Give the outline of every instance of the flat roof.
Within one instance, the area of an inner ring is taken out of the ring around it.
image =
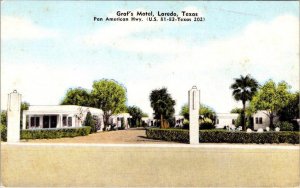
[[[49,113],[77,113],[81,111],[89,111],[92,113],[102,113],[102,110],[100,109],[89,107],[74,105],[33,105],[29,106],[28,110],[23,111],[27,114],[38,113],[36,114]]]

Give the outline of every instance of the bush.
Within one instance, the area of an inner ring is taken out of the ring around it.
[[[189,129],[189,120],[185,119],[184,118],[183,125],[183,129]]]
[[[125,128],[125,121],[123,117],[121,120],[121,125],[120,130],[124,130]]]
[[[87,126],[83,126],[85,127],[73,128],[68,128],[50,129],[37,129],[25,130],[21,130],[21,136],[20,134],[21,139],[50,139],[66,137],[87,136],[86,135],[90,134],[91,130],[91,127]]]
[[[243,126],[242,125],[242,120],[243,122],[242,117],[243,116],[239,113],[237,118],[235,122],[235,127]]]
[[[142,125],[143,127],[147,127],[149,125],[144,121],[142,121]]]
[[[146,135],[148,138],[160,140],[173,141],[177,142],[188,143],[189,141],[189,132],[188,130],[180,129],[166,129],[152,128],[150,129],[146,129]]]
[[[254,128],[254,123],[253,116],[252,118],[251,116],[247,118],[246,124],[246,128],[249,128],[253,130]]]
[[[6,124],[7,126],[7,113],[4,109],[2,112],[1,110],[0,120],[1,118],[1,125],[5,126]]]
[[[7,127],[5,125],[1,124],[0,125],[1,139],[1,141],[6,141],[7,139]]]
[[[270,143],[284,143],[299,144],[300,132],[267,132],[259,133],[255,132],[251,133],[241,132],[235,132],[213,129],[215,130],[199,130],[199,142],[202,143],[255,143],[259,144]],[[152,128],[150,129],[146,129],[146,134],[148,138],[155,139],[185,143],[189,143],[189,130],[169,129],[158,129]]]
[[[168,122],[170,127],[175,127],[175,118],[169,117],[171,118],[167,119]]]
[[[85,119],[84,124],[84,126],[88,126],[91,127],[91,133],[93,133],[97,132],[97,128],[96,125],[97,123],[90,112],[88,112]]]
[[[204,122],[200,124],[200,128],[201,130],[208,129],[214,129],[215,127],[212,122]]]
[[[275,125],[275,127],[279,127],[281,131],[293,131],[294,127],[293,124],[285,121],[281,122],[277,122]]]
[[[292,120],[291,122],[293,125],[293,131],[300,131],[298,122],[296,121],[298,120]]]

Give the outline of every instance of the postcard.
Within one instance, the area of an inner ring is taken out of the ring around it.
[[[1,6],[1,187],[38,187],[198,187],[299,187],[299,123],[299,2],[295,1],[86,1],[4,1]]]

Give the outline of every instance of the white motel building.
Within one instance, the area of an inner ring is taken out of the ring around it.
[[[103,111],[100,109],[88,107],[73,105],[43,105],[39,106],[29,106],[28,110],[23,110],[23,123],[23,129],[44,129],[61,128],[82,127],[85,119],[88,112],[90,112],[94,119],[97,119],[100,124],[100,129],[98,130],[103,130],[104,125],[103,120]],[[131,116],[127,113],[123,113],[121,114],[117,114],[111,116],[110,122],[120,128],[123,119],[125,124],[125,128],[129,128],[129,119]]]

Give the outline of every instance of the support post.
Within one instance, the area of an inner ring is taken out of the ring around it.
[[[25,130],[26,128],[26,114],[23,110],[22,124],[23,122],[22,127],[23,125],[22,129]]]
[[[20,129],[21,103],[21,94],[19,94],[15,89],[13,92],[8,95],[7,117],[7,141],[8,143],[19,142],[20,140]]]
[[[199,144],[199,117],[200,99],[200,90],[198,90],[196,86],[193,86],[191,90],[190,89],[188,93],[189,95],[189,130],[190,144]]]
[[[58,118],[59,116],[58,120],[59,118],[59,126],[57,127],[62,128],[63,127],[63,123],[62,118],[63,120],[63,114],[59,114]]]

